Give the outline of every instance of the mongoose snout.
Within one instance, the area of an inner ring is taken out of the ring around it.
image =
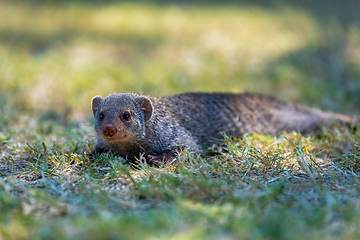
[[[116,134],[117,130],[112,124],[107,124],[104,128],[103,133],[105,136],[110,137],[114,136]]]

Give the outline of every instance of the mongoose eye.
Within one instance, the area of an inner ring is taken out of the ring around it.
[[[100,120],[103,120],[104,118],[104,114],[102,112],[99,116]]]
[[[126,112],[127,113],[124,113],[122,117],[124,121],[125,120],[126,121],[130,120],[130,114]]]

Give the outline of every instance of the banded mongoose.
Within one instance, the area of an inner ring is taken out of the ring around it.
[[[352,117],[344,115],[324,112],[318,110],[291,104],[273,97],[259,94],[246,93],[240,94],[218,93],[187,93],[168,97],[155,98],[129,93],[113,93],[104,98],[96,95],[92,100],[92,109],[95,119],[95,128],[97,139],[94,153],[110,152],[131,161],[142,156],[150,163],[158,163],[168,161],[176,156],[176,152],[185,149],[193,153],[204,153],[207,147],[212,145],[216,139],[222,138],[223,134],[240,138],[244,133],[252,133],[275,134],[285,131],[297,131],[303,133],[311,132],[319,128],[326,121],[333,120],[348,124],[354,121]]]

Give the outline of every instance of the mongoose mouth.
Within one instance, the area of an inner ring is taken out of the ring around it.
[[[116,134],[113,136],[107,136],[103,135],[101,136],[102,140],[106,141],[104,142],[112,143],[116,143],[123,142],[127,141],[130,137],[130,136],[126,134],[120,135],[121,134]]]
[[[104,125],[99,132],[98,132],[102,140],[109,143],[115,143],[127,141],[130,137],[131,135],[127,132],[125,128],[121,127],[117,127],[111,123]]]

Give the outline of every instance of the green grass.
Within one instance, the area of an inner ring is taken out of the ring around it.
[[[95,95],[105,95],[115,92],[134,92],[157,96],[193,91],[263,92],[290,101],[348,114],[360,114],[360,29],[359,4],[355,1],[338,2],[288,1],[267,2],[263,1],[226,1],[222,3],[199,1],[192,2],[142,1],[137,3],[109,1],[0,1],[0,96],[0,238],[9,239],[308,239],[358,239],[360,218],[359,200],[360,142],[359,129],[352,129],[335,124],[324,125],[318,132],[305,136],[298,133],[284,133],[277,136],[247,135],[241,139],[225,138],[224,143],[213,147],[216,156],[201,158],[183,152],[177,165],[154,168],[145,166],[139,171],[124,164],[123,159],[109,155],[102,155],[90,161],[86,155],[94,147],[94,133],[89,100]]]

